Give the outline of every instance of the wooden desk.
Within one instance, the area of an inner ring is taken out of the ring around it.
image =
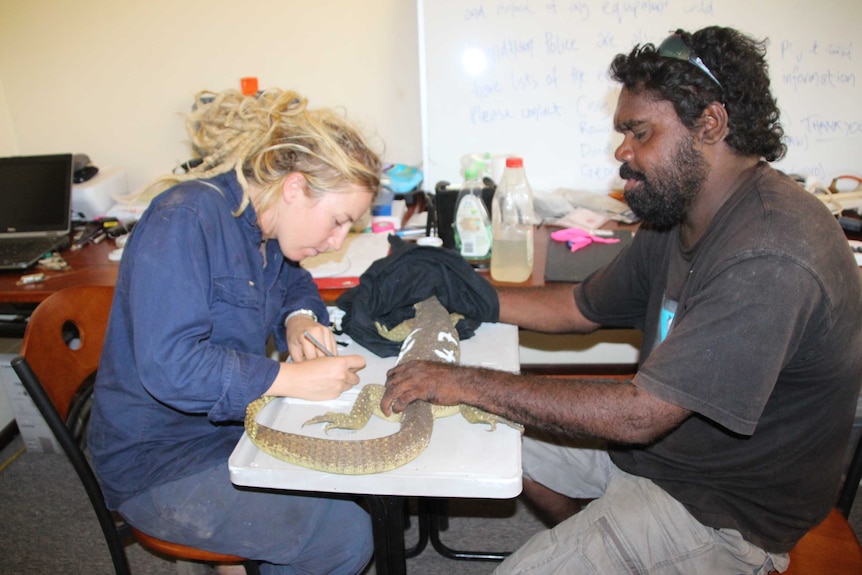
[[[119,263],[109,260],[108,256],[116,247],[112,239],[107,239],[98,244],[90,244],[77,251],[65,250],[60,254],[69,262],[71,268],[61,271],[44,270],[48,279],[41,283],[19,286],[15,284],[23,274],[44,271],[36,267],[26,271],[0,272],[0,304],[24,304],[21,309],[26,309],[26,304],[31,304],[31,309],[56,291],[69,287],[80,285],[115,285]],[[533,272],[528,280],[519,284],[500,284],[498,285],[539,286],[544,285],[544,277],[547,247],[551,228],[539,227],[534,235],[534,261]],[[337,288],[320,289],[321,295],[326,303],[331,305],[346,290]],[[490,274],[486,269],[479,272],[490,279]]]
[[[403,501],[406,496],[510,499],[521,492],[521,437],[519,432],[502,424],[493,432],[488,432],[487,426],[469,424],[459,415],[435,420],[431,442],[418,458],[399,468],[385,473],[366,475],[340,475],[311,470],[279,460],[258,450],[244,434],[229,459],[230,479],[237,485],[274,489],[356,494],[364,497],[371,509],[375,546],[375,568],[378,575],[406,573],[403,515]],[[358,439],[390,435],[395,429],[395,425],[373,417],[365,429],[356,431],[334,430],[327,435],[320,426],[301,427],[305,420],[330,410],[348,411],[358,393],[358,388],[344,393],[337,399],[325,402],[310,402],[285,398],[274,401],[259,415],[259,422],[276,429],[324,438]],[[462,342],[462,364],[518,371],[518,339],[516,326],[503,324],[483,324],[472,338]],[[352,342],[339,353],[362,353],[369,363],[360,374],[362,384],[385,381],[385,374],[396,358],[381,358]]]
[[[70,287],[85,285],[115,285],[119,263],[109,260],[108,256],[116,247],[114,240],[109,238],[97,244],[89,244],[79,250],[64,249],[60,254],[71,266],[64,270],[45,270],[37,266],[26,270],[6,271],[0,272],[0,315],[5,316],[0,322],[0,336],[22,338],[30,314],[38,304],[55,292]],[[44,282],[25,285],[17,285],[21,275],[43,272],[47,278]]]
[[[519,283],[503,283],[494,281],[490,276],[490,269],[480,269],[476,271],[486,278],[494,285],[523,287],[540,286],[544,285],[544,278],[546,261],[547,249],[551,231],[558,228],[544,227],[537,227],[534,234],[534,259],[533,270],[530,277],[526,281]],[[321,294],[325,302],[329,305],[334,305],[336,299],[348,289],[329,289],[321,290]]]
[[[113,239],[107,239],[97,244],[89,244],[79,250],[74,251],[67,249],[61,252],[62,257],[71,265],[68,269],[58,271],[46,270],[36,267],[23,271],[7,271],[0,273],[0,303],[25,304],[38,304],[53,293],[65,288],[82,285],[115,285],[119,263],[109,260],[108,256],[116,247]],[[40,283],[19,286],[15,284],[23,274],[44,272],[48,279]]]
[[[65,270],[60,271],[44,270],[36,266],[27,270],[9,271],[0,272],[0,314],[21,312],[28,313],[35,309],[36,305],[55,292],[70,287],[82,285],[115,285],[120,262],[110,260],[108,256],[116,247],[113,239],[107,239],[97,244],[89,244],[79,250],[74,251],[67,249],[62,251],[61,255],[71,266]],[[48,279],[39,283],[20,286],[17,283],[21,275],[44,272]],[[344,294],[345,289],[323,289],[319,290],[326,304],[333,304],[339,295]]]

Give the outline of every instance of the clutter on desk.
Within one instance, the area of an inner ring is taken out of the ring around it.
[[[613,244],[618,243],[622,240],[613,236],[613,232],[609,230],[592,230],[577,227],[573,228],[566,228],[554,231],[550,235],[551,239],[558,242],[566,243],[572,253],[587,247],[593,244]]]
[[[304,259],[300,265],[310,273],[320,287],[344,288],[358,284],[359,276],[369,268],[373,262],[386,256],[389,250],[389,245],[386,234],[360,233],[352,233],[347,235],[340,251],[326,252]],[[327,283],[321,280],[334,280]]]
[[[390,221],[373,221],[371,231],[376,234],[390,232],[394,231],[395,229],[394,223]]]
[[[862,209],[862,178],[852,175],[842,175],[833,179],[827,188],[816,182],[811,182],[806,189],[820,199],[841,222],[841,213],[847,210],[854,210],[858,212]]]
[[[408,220],[403,224],[402,229],[395,232],[399,237],[406,238],[418,238],[429,235],[428,233],[429,211],[422,211],[414,212]]]
[[[99,171],[98,167],[94,166],[87,154],[79,153],[73,155],[73,184],[79,184],[89,180],[96,175]]]
[[[591,230],[598,229],[611,220],[606,213],[600,213],[586,208],[576,207],[561,218],[546,222],[550,225],[558,226],[564,228],[569,228],[578,227]]]
[[[68,262],[57,252],[53,252],[40,259],[37,263],[38,268],[54,271],[61,271],[69,268],[70,266]]]
[[[96,239],[104,235],[106,231],[100,225],[96,225],[88,231],[82,231],[78,234],[76,234],[75,238],[70,248],[73,251],[77,251],[90,243],[94,243]]]
[[[92,177],[73,184],[71,206],[73,221],[90,221],[102,216],[106,216],[112,207],[117,203],[117,199],[128,193],[125,171],[121,168],[115,167],[107,167],[98,170]]]
[[[443,243],[442,239],[436,236],[423,236],[416,239],[416,244],[420,246],[443,248]]]
[[[97,244],[109,238],[115,242],[116,248],[108,256],[109,261],[120,261],[125,243],[128,236],[137,221],[124,222],[115,217],[101,217],[81,227],[73,237],[73,242],[70,248],[73,252],[79,250],[90,244]],[[61,267],[52,269],[65,269]]]
[[[467,169],[473,166],[478,166],[480,179],[489,178],[495,183],[499,183],[502,179],[502,175],[505,168],[506,160],[511,157],[515,157],[517,154],[505,153],[497,153],[484,152],[480,153],[470,153],[466,154],[461,157],[461,174],[464,175]]]
[[[386,165],[382,171],[381,186],[390,190],[395,194],[404,194],[414,191],[419,187],[423,180],[424,174],[418,167],[404,164],[395,163]]]
[[[46,274],[41,272],[35,273],[22,275],[16,283],[17,286],[21,286],[34,284],[44,282],[47,278]]]
[[[562,282],[573,283],[583,281],[591,274],[611,262],[621,250],[630,244],[633,238],[633,233],[629,230],[601,230],[602,235],[598,237],[600,241],[592,240],[588,248],[573,251],[567,241],[550,241],[547,246],[545,272],[544,282]],[[608,240],[616,240],[609,244]],[[610,231],[610,236],[606,235]]]
[[[79,231],[75,236],[70,249],[73,251],[79,250],[89,243],[99,243],[107,237],[117,237],[129,232],[129,228],[115,217],[100,217],[93,220],[89,226]]]
[[[862,267],[862,241],[849,239],[848,242],[852,251],[854,255],[855,260],[858,266]]]
[[[423,180],[423,173],[418,167],[396,163],[385,165],[381,175],[381,186],[371,209],[371,222],[369,231],[380,233],[400,230],[408,204],[412,204],[413,196],[418,190]]]
[[[370,227],[367,231],[377,232],[376,233],[401,230],[403,219],[407,210],[406,201],[402,199],[392,199],[388,200],[384,199],[372,205]]]
[[[537,215],[544,224],[568,227],[571,222],[557,222],[578,208],[582,208],[603,216],[611,220],[627,224],[631,224],[640,220],[625,203],[608,195],[588,191],[559,188],[550,193],[540,193],[535,195],[534,202]],[[594,225],[590,227],[599,227]]]
[[[862,234],[862,214],[860,214],[860,208],[855,209],[846,209],[841,211],[837,217],[839,224],[846,233],[853,234]]]

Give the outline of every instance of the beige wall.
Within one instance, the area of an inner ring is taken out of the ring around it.
[[[341,106],[380,143],[386,161],[419,164],[421,152],[416,4],[413,0],[251,0],[244,2],[221,0],[0,0],[0,155],[71,152],[88,154],[97,166],[124,166],[132,191],[190,157],[182,119],[197,90],[238,88],[240,76],[258,76],[261,87],[295,88],[309,98],[311,106]]]

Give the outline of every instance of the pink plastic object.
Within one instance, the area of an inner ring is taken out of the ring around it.
[[[598,243],[611,244],[620,242],[620,238],[607,237],[601,236],[581,228],[566,228],[551,233],[551,238],[556,241],[567,242],[571,252],[574,252],[587,246],[593,243]]]
[[[394,231],[394,224],[391,222],[381,221],[383,222],[376,222],[372,223],[372,233],[381,233],[389,231]]]

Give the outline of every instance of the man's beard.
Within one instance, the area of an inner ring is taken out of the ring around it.
[[[681,143],[670,163],[655,170],[654,175],[647,178],[646,174],[633,170],[626,162],[621,165],[619,172],[621,178],[639,180],[643,184],[636,189],[624,192],[625,200],[636,215],[660,229],[666,229],[681,223],[693,200],[698,194],[706,178],[709,168],[703,154],[694,147],[692,137]]]

